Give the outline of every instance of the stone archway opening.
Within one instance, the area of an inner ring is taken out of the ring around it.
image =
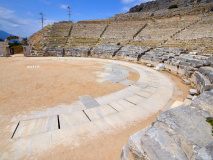
[[[13,40],[10,40],[8,44],[9,46],[10,51],[10,55],[19,54],[23,53],[23,46],[22,42],[16,39],[11,39]]]
[[[30,46],[27,44],[27,40],[25,40],[18,36],[9,36],[9,38],[8,36],[4,42],[4,47],[5,53],[2,55],[5,57],[9,57],[11,55],[18,53],[24,53],[25,56],[29,51],[30,50]],[[11,45],[11,41],[13,44],[14,45]],[[15,42],[15,46],[14,43],[14,41]]]
[[[10,36],[6,38],[5,43],[7,45],[6,50],[8,55],[12,55],[18,53],[23,53],[23,44],[25,44],[25,42],[21,37],[17,36]]]

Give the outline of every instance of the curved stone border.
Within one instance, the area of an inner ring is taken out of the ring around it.
[[[96,98],[96,100],[101,106],[93,108],[87,109],[79,102],[73,104],[68,112],[52,113],[55,115],[47,115],[48,117],[32,120],[27,120],[31,122],[29,126],[35,126],[34,130],[37,128],[42,131],[46,131],[47,132],[36,134],[32,134],[29,130],[22,135],[18,129],[11,141],[12,148],[11,157],[16,157],[20,158],[35,153],[39,153],[47,149],[55,146],[59,144],[72,144],[77,145],[82,141],[99,136],[101,132],[108,133],[112,133],[115,128],[125,128],[126,125],[130,125],[137,121],[144,120],[156,113],[167,104],[173,92],[173,87],[171,81],[159,72],[140,65],[127,62],[90,58],[51,58],[54,60],[73,60],[77,59],[86,60],[93,60],[107,62],[111,62],[122,65],[129,66],[140,73],[140,79],[134,84],[120,91],[101,97]],[[58,119],[60,119],[60,129],[56,129],[55,125],[51,125]],[[36,124],[37,120],[41,123],[46,123],[45,127],[44,129]],[[48,59],[46,58],[37,58],[40,59]],[[28,124],[24,124],[25,128]],[[22,120],[19,125],[22,125]]]

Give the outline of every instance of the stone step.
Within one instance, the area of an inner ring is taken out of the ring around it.
[[[115,109],[108,105],[104,105],[102,106],[93,108],[84,110],[85,114],[88,116],[91,121],[92,121],[103,118],[110,115],[118,113]]]
[[[47,117],[35,119],[23,121],[20,121],[18,125],[16,130],[14,132],[13,138],[23,137],[36,134],[47,132],[53,130],[57,130],[58,128],[58,121],[57,116],[50,116],[52,117]]]
[[[200,67],[199,70],[199,72],[206,76],[212,84],[213,82],[213,68],[211,67]]]
[[[193,75],[192,80],[197,86],[198,91],[201,93],[205,91],[211,91],[209,90],[213,89],[213,84],[211,84],[210,80],[204,75],[201,73],[197,71],[195,71],[194,73],[194,77]]]

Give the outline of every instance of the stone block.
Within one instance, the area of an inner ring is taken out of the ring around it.
[[[209,123],[207,123],[205,118],[204,118],[197,112],[193,108],[184,106],[180,106],[180,107],[175,108],[164,112],[157,117],[156,120],[161,122],[165,124],[177,132],[197,145],[201,147],[208,143],[209,141],[213,140],[213,138],[211,134],[211,127]]]
[[[197,95],[197,91],[194,89],[190,89],[190,94],[194,96],[195,95]]]
[[[201,110],[202,110],[209,112],[213,117],[213,94],[212,92],[208,92],[206,91],[204,92],[193,100],[191,104],[191,105],[196,107],[200,109]]]
[[[191,77],[193,73],[194,72],[186,71],[185,74],[186,77],[191,78]]]
[[[196,160],[212,160],[213,158],[213,141],[210,142],[199,150],[195,159]]]

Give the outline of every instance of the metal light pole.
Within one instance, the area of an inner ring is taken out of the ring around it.
[[[71,9],[68,5],[68,10],[69,20],[70,22],[71,10]]]
[[[41,17],[40,20],[41,18],[42,28],[42,33],[44,36],[43,26],[44,20],[44,16],[45,16],[42,12],[40,13]]]

